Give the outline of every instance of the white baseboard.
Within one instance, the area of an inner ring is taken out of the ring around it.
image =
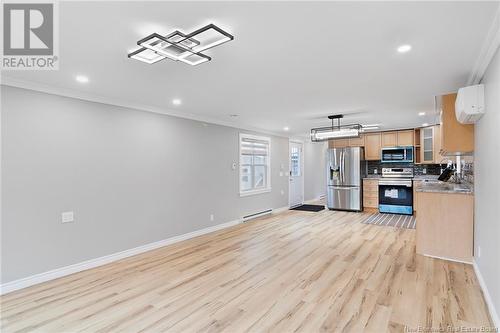
[[[484,295],[487,306],[494,325],[496,328],[500,328],[500,321],[499,316],[487,287],[482,275],[476,262],[474,258],[473,261],[473,267]]]
[[[100,266],[128,257],[132,256],[155,249],[178,242],[216,231],[236,225],[242,222],[240,218],[229,222],[216,225],[173,237],[130,249],[71,265],[59,268],[24,278],[23,278],[0,285],[0,295],[58,278],[82,271]]]
[[[466,264],[472,265],[473,263],[469,261],[466,261],[460,260],[444,257],[431,255],[423,253],[422,255],[428,257],[443,260],[449,261]]]
[[[287,206],[279,208],[276,209],[273,209],[272,214],[278,214],[283,212],[289,210],[289,207]]]
[[[322,195],[318,197],[313,199],[307,200],[303,203],[311,204],[318,203],[316,202],[323,200],[326,196],[324,195]]]

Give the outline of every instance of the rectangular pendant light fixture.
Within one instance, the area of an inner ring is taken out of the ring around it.
[[[359,137],[360,133],[362,130],[362,125],[358,124],[340,125],[340,119],[343,118],[343,115],[335,115],[327,117],[332,120],[332,124],[330,127],[326,127],[316,128],[311,129],[311,141],[316,142],[325,141],[330,139],[347,138],[352,138]],[[334,125],[334,121],[336,118],[338,121],[338,125]]]
[[[339,128],[325,127],[323,128],[316,128],[311,130],[311,140],[315,142],[323,141],[331,139],[344,138],[350,138],[359,137],[360,129],[356,128]]]
[[[177,30],[165,36],[153,33],[138,41],[137,43],[141,48],[129,54],[128,57],[151,64],[155,63],[166,58],[176,61],[180,61],[190,65],[197,65],[211,60],[211,58],[201,52],[234,39],[232,35],[226,32],[213,24],[209,24],[189,34],[185,34]]]

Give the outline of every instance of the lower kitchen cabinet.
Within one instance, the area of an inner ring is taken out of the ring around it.
[[[417,205],[418,207],[417,200],[417,189],[419,189],[422,185],[422,181],[420,180],[413,180],[413,209],[415,214],[417,211]]]
[[[433,192],[422,192],[416,191],[417,197],[416,203],[418,211],[416,225],[416,251],[418,254],[464,262],[471,263],[473,254],[473,195],[468,194]]]
[[[363,207],[365,208],[369,208],[378,209],[378,179],[363,179]]]

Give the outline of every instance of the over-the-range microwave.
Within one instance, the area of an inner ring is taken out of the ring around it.
[[[393,162],[406,163],[404,162],[410,163],[414,161],[414,146],[405,146],[403,147],[398,147],[382,148],[381,155],[381,162],[384,163],[395,163]]]

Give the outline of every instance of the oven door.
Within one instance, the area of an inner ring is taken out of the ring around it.
[[[413,195],[412,180],[381,180],[379,182],[379,211],[383,213],[392,213],[413,215]]]

